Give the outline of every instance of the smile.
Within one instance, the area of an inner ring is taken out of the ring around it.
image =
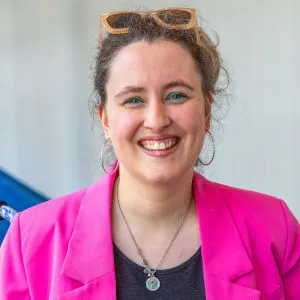
[[[166,139],[157,141],[153,140],[145,140],[139,143],[144,148],[148,150],[154,150],[156,151],[169,149],[175,146],[178,142],[178,138],[168,138]]]

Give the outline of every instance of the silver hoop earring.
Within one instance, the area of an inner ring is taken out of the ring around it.
[[[117,163],[115,167],[112,171],[110,170],[111,168],[110,166],[109,171],[104,165],[104,154],[106,146],[110,143],[112,147],[112,145],[110,139],[106,139],[102,147],[101,152],[101,164],[102,168],[106,174],[111,175],[113,175],[117,170],[119,166],[119,161],[117,158]]]
[[[209,130],[207,130],[207,132],[211,139],[213,148],[213,152],[212,157],[208,163],[204,163],[199,157],[198,159],[201,165],[205,166],[209,166],[212,162],[214,160],[216,149],[214,140],[213,136]]]

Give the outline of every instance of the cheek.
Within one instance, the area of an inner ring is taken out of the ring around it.
[[[109,122],[109,128],[110,134],[112,138],[116,143],[120,143],[120,138],[124,139],[125,140],[132,139],[136,132],[139,127],[140,122],[140,118],[135,114],[131,113],[128,111],[124,111],[120,112],[114,112],[110,115]]]
[[[193,134],[199,134],[201,137],[201,133],[205,133],[205,113],[203,107],[198,105],[191,105],[188,107],[183,107],[179,113],[175,116],[177,123],[180,123],[181,125],[188,133]]]

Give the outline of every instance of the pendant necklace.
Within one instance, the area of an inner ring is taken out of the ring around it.
[[[193,196],[191,200],[192,201],[190,201],[185,213],[181,220],[177,229],[170,243],[156,268],[151,267],[144,255],[136,240],[133,235],[132,231],[127,220],[123,211],[120,204],[118,192],[119,186],[119,179],[117,182],[116,193],[118,206],[121,214],[133,241],[137,249],[137,251],[142,260],[142,264],[144,268],[144,273],[147,274],[148,278],[146,280],[146,287],[148,290],[153,292],[158,290],[159,289],[161,285],[160,280],[154,275],[161,266],[163,264],[164,260],[180,231],[188,214],[192,202]]]

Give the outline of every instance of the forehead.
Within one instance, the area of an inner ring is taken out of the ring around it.
[[[197,70],[195,62],[191,54],[183,47],[178,43],[167,41],[158,41],[150,43],[145,41],[141,41],[125,47],[117,54],[113,61],[111,66],[109,79],[107,85],[107,90],[118,90],[128,85],[140,85],[148,87],[153,86],[158,87],[171,80],[179,80],[181,79],[187,81],[191,84],[200,85],[201,76]]]

